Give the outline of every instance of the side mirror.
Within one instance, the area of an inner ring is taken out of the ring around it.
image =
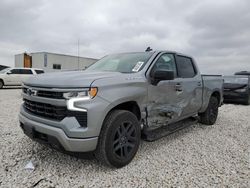
[[[8,75],[12,73],[10,72],[5,73]]]
[[[175,76],[174,73],[174,71],[166,70],[157,70],[153,72],[152,76],[154,80],[160,82],[158,81],[165,80],[173,80]]]

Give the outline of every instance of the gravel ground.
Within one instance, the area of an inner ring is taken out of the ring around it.
[[[89,160],[72,157],[58,152],[34,142],[24,135],[18,124],[18,117],[19,107],[21,103],[20,89],[4,89],[0,91],[0,166],[0,187],[45,187],[250,187],[250,120],[250,106],[236,105],[225,105],[220,108],[219,116],[217,122],[214,126],[207,126],[196,124],[188,128],[154,142],[148,142],[142,141],[141,146],[134,160],[127,166],[121,169],[111,169],[101,165],[94,159]],[[24,169],[25,165],[30,161],[34,162],[35,167],[34,171]]]

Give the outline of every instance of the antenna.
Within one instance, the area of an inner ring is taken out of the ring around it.
[[[150,48],[152,47],[147,47],[147,50],[146,48],[145,52],[149,52],[153,50],[153,49]]]
[[[78,37],[77,46],[77,55],[78,67],[78,71],[79,69],[79,43],[80,39]]]

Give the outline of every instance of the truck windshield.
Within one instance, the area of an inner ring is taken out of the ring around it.
[[[109,55],[104,57],[86,69],[88,71],[108,71],[126,73],[132,73],[139,72],[145,65],[151,56],[152,56],[153,52],[141,52],[139,53],[129,53],[119,54]]]

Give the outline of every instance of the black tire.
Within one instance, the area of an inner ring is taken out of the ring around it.
[[[247,99],[244,104],[246,105],[250,105],[250,93]]]
[[[218,114],[219,102],[217,98],[218,97],[212,96],[211,96],[208,106],[205,112],[204,112],[200,114],[199,115],[200,119],[200,123],[207,125],[212,125],[216,122]]]
[[[97,148],[95,152],[95,156],[98,160],[107,165],[113,167],[120,168],[126,165],[131,162],[137,152],[140,143],[141,131],[140,125],[138,121],[136,116],[132,113],[128,111],[124,110],[114,110],[108,114],[104,122],[99,138]]]
[[[0,89],[2,89],[4,85],[3,81],[1,79],[0,81]]]

